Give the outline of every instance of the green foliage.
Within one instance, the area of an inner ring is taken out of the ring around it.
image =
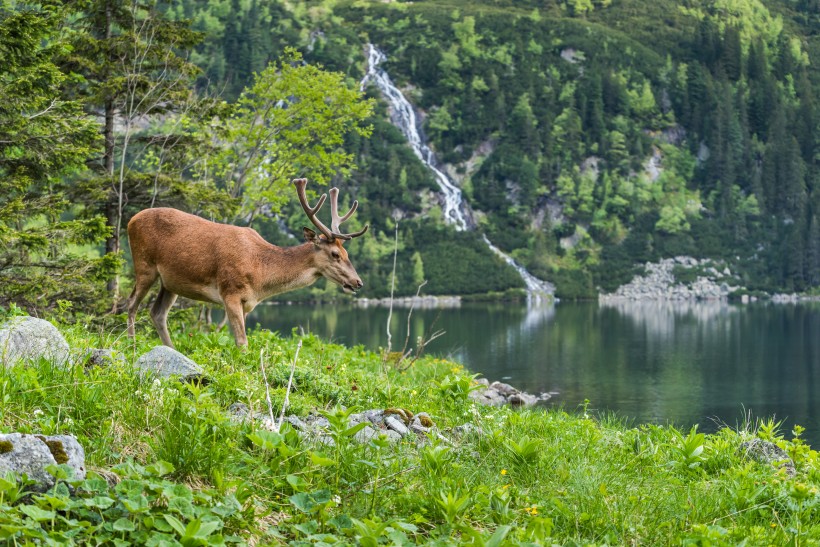
[[[58,8],[12,10],[5,2],[0,5],[0,55],[4,60],[0,69],[0,178],[0,286],[0,306],[14,302],[28,309],[49,309],[60,299],[73,300],[86,309],[94,309],[100,294],[101,282],[120,266],[116,257],[99,260],[87,248],[98,243],[108,234],[104,219],[96,215],[89,218],[75,218],[73,209],[60,184],[63,177],[70,177],[80,170],[98,140],[93,122],[83,112],[81,102],[64,98],[61,91],[69,80],[54,63],[54,57],[67,51],[66,45],[59,37],[60,12]]]
[[[322,413],[329,424],[320,436],[303,435],[286,423],[278,433],[228,421],[224,414],[230,404],[240,400],[256,411],[265,409],[265,386],[259,373],[258,350],[266,349],[274,413],[283,399],[296,342],[264,331],[251,332],[249,352],[219,343],[219,334],[197,332],[191,337],[178,336],[180,349],[204,366],[211,381],[206,387],[185,385],[176,380],[140,379],[129,363],[154,344],[140,332],[135,345],[120,338],[113,317],[95,334],[78,325],[62,328],[74,348],[105,345],[119,350],[128,362],[101,368],[57,368],[46,362],[0,370],[0,426],[5,431],[76,434],[85,448],[89,475],[83,482],[68,477],[64,467],[51,470],[65,480],[47,493],[26,496],[25,484],[12,477],[0,477],[0,535],[10,542],[201,544],[309,542],[425,544],[450,541],[455,536],[480,544],[524,543],[553,544],[603,537],[610,544],[673,544],[718,539],[731,545],[752,537],[760,544],[809,543],[820,539],[817,517],[820,486],[819,455],[801,439],[802,429],[796,426],[789,441],[782,436],[776,421],[764,421],[740,431],[725,429],[710,434],[661,426],[627,427],[615,419],[595,417],[584,407],[578,415],[558,409],[471,408],[467,393],[476,386],[473,377],[454,362],[424,357],[403,374],[384,367],[380,356],[359,348],[349,349],[304,336],[290,402],[302,417],[312,410]],[[429,435],[392,444],[379,434],[360,443],[364,425],[350,422],[354,409],[390,407],[429,412],[437,426]],[[792,478],[768,464],[746,459],[740,444],[756,436],[775,443],[794,459],[797,474]],[[466,422],[481,428],[481,433],[458,437],[450,429]],[[112,466],[120,481],[112,487],[95,472]],[[337,389],[336,402],[327,401],[330,387]]]
[[[241,505],[234,494],[221,494],[212,490],[193,491],[187,486],[171,482],[161,477],[173,471],[173,467],[163,461],[145,467],[134,463],[124,464],[115,468],[120,483],[111,487],[104,478],[92,471],[85,480],[67,479],[72,491],[62,481],[46,494],[36,494],[21,501],[15,480],[0,479],[0,538],[9,543],[48,543],[66,545],[80,545],[92,542],[97,544],[192,545],[222,545],[242,543],[241,537],[227,532],[226,528],[236,528],[242,521]],[[57,467],[55,473],[63,471]]]
[[[363,137],[370,135],[371,128],[364,123],[372,111],[371,101],[362,99],[361,92],[350,88],[345,82],[342,74],[324,71],[320,67],[303,63],[301,55],[296,50],[288,50],[282,58],[255,76],[254,83],[243,92],[229,114],[215,129],[214,138],[225,144],[212,158],[196,168],[202,174],[210,173],[232,198],[241,200],[238,217],[251,218],[264,209],[276,212],[292,194],[288,184],[294,177],[305,177],[325,185],[334,174],[347,175],[353,167],[351,154],[340,148],[348,131]]]

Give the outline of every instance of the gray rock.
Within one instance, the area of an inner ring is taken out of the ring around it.
[[[453,433],[461,437],[472,435],[481,435],[483,432],[480,427],[470,423],[466,423],[459,426],[453,427]]]
[[[377,430],[369,426],[366,426],[361,430],[357,432],[354,436],[354,440],[359,443],[364,444],[368,442],[379,434]]]
[[[327,428],[331,425],[329,421],[325,416],[310,415],[305,420],[309,427],[316,428]]]
[[[26,316],[12,318],[0,326],[0,364],[8,367],[20,362],[30,362],[44,358],[59,366],[70,364],[70,350],[68,344],[62,335],[50,322],[40,319]]]
[[[368,410],[362,413],[369,421],[375,425],[380,425],[384,423],[384,413],[383,409],[375,409],[373,410]]]
[[[29,488],[42,493],[55,485],[55,479],[45,468],[50,465],[67,464],[74,472],[74,478],[81,480],[85,478],[86,474],[84,458],[84,450],[74,437],[65,435],[47,436],[13,433],[9,434],[0,434],[0,476],[9,472],[19,475],[25,474],[35,483]]]
[[[307,424],[304,423],[301,419],[294,415],[289,415],[284,418],[284,421],[292,425],[295,429],[300,430],[307,430],[308,428]]]
[[[109,366],[116,363],[123,365],[127,363],[125,356],[121,353],[112,349],[106,349],[95,348],[87,350],[81,354],[78,362],[83,364],[86,367],[94,367]]]
[[[389,442],[394,443],[400,442],[403,436],[397,432],[389,429],[379,432],[386,436]]]
[[[504,397],[494,389],[486,389],[484,390],[474,390],[469,393],[470,398],[478,403],[489,406],[500,406],[506,404],[506,398]]]
[[[493,389],[503,396],[508,397],[515,394],[519,394],[519,390],[508,384],[496,381],[488,386]]]
[[[510,405],[515,407],[524,406],[530,406],[534,405],[539,401],[539,397],[523,392],[514,394],[508,397],[507,401]]]
[[[148,352],[139,357],[136,363],[142,374],[150,375],[154,375],[165,378],[173,376],[178,376],[185,380],[190,380],[201,379],[204,375],[204,370],[196,363],[189,358],[177,351],[167,346],[162,345],[155,347]]]
[[[389,416],[385,418],[385,423],[388,428],[398,433],[402,436],[408,435],[409,430],[402,421],[397,418],[393,416]]]
[[[760,439],[756,438],[741,444],[741,449],[747,457],[759,462],[772,465],[777,468],[783,470],[789,477],[793,477],[796,473],[796,469],[793,461],[784,450],[773,443]]]
[[[431,428],[424,427],[420,423],[414,422],[409,428],[411,432],[421,435],[425,435],[429,432]]]
[[[237,402],[232,404],[231,404],[228,410],[229,417],[233,420],[242,422],[247,420],[251,418],[250,413],[250,409],[245,403]]]

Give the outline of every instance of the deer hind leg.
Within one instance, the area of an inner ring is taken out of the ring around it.
[[[169,334],[167,326],[167,317],[170,310],[177,298],[176,294],[171,292],[162,284],[151,311],[151,317],[157,331],[163,344],[172,348],[174,347]]]
[[[245,328],[245,319],[246,315],[241,297],[237,296],[223,298],[226,317],[229,323],[234,336],[235,340],[237,346],[247,346],[247,340]]]
[[[136,272],[137,267],[135,262],[135,268],[136,278],[134,287],[128,299],[127,305],[128,309],[127,332],[129,337],[135,338],[135,321],[136,315],[139,305],[151,287],[155,282],[158,276],[158,272],[155,268],[151,268],[147,266],[139,269],[142,271]]]

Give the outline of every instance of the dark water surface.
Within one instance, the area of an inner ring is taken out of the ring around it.
[[[744,411],[755,417],[774,417],[785,422],[783,431],[788,433],[795,422],[807,428],[805,436],[814,448],[820,446],[820,304],[753,304],[649,302],[602,305],[595,303],[561,303],[534,307],[510,303],[464,304],[458,309],[414,309],[410,322],[411,340],[433,328],[446,330],[446,334],[428,346],[428,353],[446,356],[492,380],[502,380],[531,393],[558,391],[553,401],[571,410],[588,398],[592,409],[612,411],[639,422],[670,423],[686,427],[698,422],[704,431],[714,431],[721,422],[734,427],[744,421]],[[386,345],[387,308],[360,308],[347,305],[275,305],[258,307],[249,318],[249,324],[288,334],[295,326],[344,345],[361,345],[374,350]],[[407,309],[395,308],[392,321],[393,349],[403,346],[407,331]]]

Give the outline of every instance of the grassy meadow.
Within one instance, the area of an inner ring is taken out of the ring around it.
[[[131,362],[159,342],[144,321],[135,343],[124,337],[124,318],[61,324],[59,316],[52,318],[78,356],[86,348],[111,347],[124,357],[106,366],[57,368],[46,362],[0,369],[0,431],[76,435],[84,447],[89,475],[83,482],[68,479],[46,494],[25,495],[25,486],[11,477],[0,478],[0,538],[11,545],[176,545],[267,544],[450,545],[815,545],[820,543],[820,459],[800,438],[800,427],[788,433],[766,419],[708,434],[655,425],[629,426],[617,419],[580,409],[515,409],[476,407],[468,397],[475,377],[459,364],[425,356],[403,372],[363,347],[346,348],[308,334],[285,337],[261,329],[250,333],[248,350],[238,350],[227,332],[206,332],[183,310],[170,320],[177,349],[205,367],[209,382],[198,384],[139,377]],[[296,415],[325,414],[330,424],[325,444],[299,434],[287,424],[277,433],[230,421],[226,412],[231,403],[243,402],[254,411],[267,411],[260,355],[263,349],[274,414],[279,415],[297,344],[301,341],[288,412]],[[356,411],[391,407],[429,413],[437,426],[431,434],[394,443],[381,436],[360,445],[347,416]],[[796,475],[746,457],[740,444],[755,436],[776,443],[795,461]],[[457,433],[453,428],[471,423],[474,431]],[[64,468],[53,468],[55,475],[66,476]]]

